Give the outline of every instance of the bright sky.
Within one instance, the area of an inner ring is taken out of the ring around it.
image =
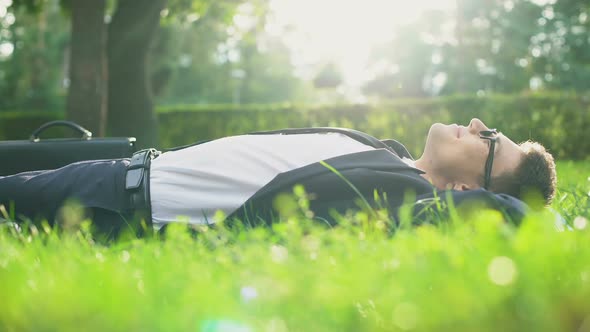
[[[275,14],[270,18],[267,30],[271,34],[280,35],[294,51],[294,59],[296,67],[303,69],[310,64],[325,61],[331,61],[337,64],[343,72],[345,83],[352,85],[357,85],[367,77],[365,67],[372,47],[379,44],[390,40],[397,26],[409,23],[416,19],[424,10],[437,9],[448,11],[454,11],[456,0],[270,0],[271,10]],[[291,25],[293,32],[285,34],[283,28]]]

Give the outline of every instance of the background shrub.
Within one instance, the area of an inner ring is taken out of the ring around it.
[[[414,100],[408,99],[379,104],[314,106],[285,104],[263,105],[180,105],[160,107],[158,113],[160,124],[160,148],[167,148],[220,137],[255,131],[293,127],[324,126],[351,127],[368,133],[380,138],[394,138],[402,141],[415,156],[420,155],[430,125],[435,122],[467,124],[471,118],[478,117],[491,127],[496,127],[517,142],[533,139],[542,142],[557,158],[584,159],[590,151],[590,134],[587,129],[590,124],[590,97],[581,95],[559,93],[544,93],[523,95],[498,95],[483,97],[455,97]],[[0,139],[26,139],[34,129],[45,122],[64,117],[61,113],[13,113],[0,113]],[[64,135],[63,130],[52,135]]]

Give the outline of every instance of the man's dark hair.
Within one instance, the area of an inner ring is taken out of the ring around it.
[[[532,141],[528,141],[518,145],[524,153],[523,159],[513,172],[508,172],[492,178],[490,190],[497,193],[504,193],[520,199],[529,193],[535,192],[541,195],[544,201],[545,205],[549,205],[553,200],[557,181],[554,158],[541,144]]]

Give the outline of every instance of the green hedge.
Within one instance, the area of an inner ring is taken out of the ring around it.
[[[58,119],[63,119],[63,114],[51,112],[22,112],[13,111],[9,112],[0,112],[0,140],[5,140],[28,139],[32,132],[44,123]],[[50,135],[42,137],[56,137],[60,134],[68,134],[52,131],[48,133]]]
[[[164,148],[187,144],[197,141],[260,130],[310,126],[332,126],[351,127],[381,138],[395,138],[403,142],[416,155],[420,155],[429,126],[435,122],[467,124],[472,117],[479,117],[491,127],[498,128],[517,142],[532,139],[539,141],[551,150],[557,158],[585,159],[590,150],[590,133],[587,129],[590,124],[590,98],[581,95],[561,93],[546,93],[526,95],[502,95],[483,97],[454,97],[417,100],[402,100],[379,104],[318,106],[294,105],[181,105],[160,107],[158,111],[160,124],[160,147]],[[0,112],[0,139],[27,138],[30,132],[43,122],[62,117],[61,114],[26,113],[4,115]]]
[[[587,129],[590,124],[590,98],[580,95],[560,93],[545,93],[526,95],[501,95],[485,97],[455,97],[419,100],[402,100],[371,105],[344,105],[317,107],[292,105],[224,107],[219,105],[215,107],[191,106],[171,106],[160,109],[161,145],[167,147],[190,143],[195,141],[258,130],[308,126],[335,126],[352,127],[382,138],[389,137],[401,140],[417,156],[421,151],[430,125],[435,122],[467,124],[471,118],[478,117],[492,127],[496,127],[518,142],[533,139],[541,142],[559,158],[576,159],[585,159],[590,151],[590,133]]]

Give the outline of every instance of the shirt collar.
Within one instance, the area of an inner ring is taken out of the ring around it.
[[[411,167],[416,168],[415,161],[411,159],[406,157],[402,157],[401,160],[406,164]]]

